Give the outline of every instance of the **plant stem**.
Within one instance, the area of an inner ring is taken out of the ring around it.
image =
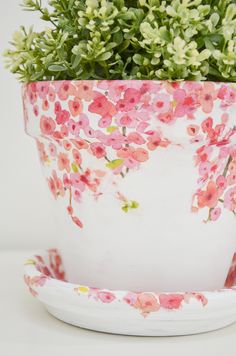
[[[223,175],[225,177],[226,177],[230,163],[232,162],[232,156],[230,155],[224,170]]]

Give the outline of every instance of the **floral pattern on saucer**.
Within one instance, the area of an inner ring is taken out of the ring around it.
[[[171,293],[138,292],[122,291],[114,291],[67,283],[65,277],[65,273],[63,269],[62,261],[59,252],[55,249],[50,249],[47,256],[43,257],[38,255],[26,262],[26,266],[30,265],[34,266],[33,273],[29,274],[26,273],[24,277],[25,282],[33,296],[38,296],[42,288],[51,280],[61,281],[63,283],[68,285],[71,289],[71,293],[74,293],[79,296],[85,296],[103,304],[110,304],[117,301],[138,310],[142,316],[146,317],[153,312],[157,312],[161,310],[172,311],[180,310],[193,299],[200,303],[203,307],[209,304],[208,299],[205,293],[199,292]],[[236,291],[234,284],[236,280],[236,272],[235,268],[236,254],[235,254],[229,274],[225,284],[225,288]]]

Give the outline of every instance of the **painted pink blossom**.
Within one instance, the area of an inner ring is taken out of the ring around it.
[[[107,136],[105,145],[106,144],[112,147],[113,149],[118,150],[120,149],[125,142],[126,140],[123,135],[118,131],[120,130],[115,130],[115,131],[111,133],[111,134]]]
[[[66,110],[62,110],[58,112],[56,116],[56,121],[58,125],[64,124],[68,122],[70,117],[70,113]]]
[[[65,188],[66,189],[70,189],[72,184],[72,183],[69,177],[66,173],[64,173],[63,178],[63,184]]]
[[[47,276],[42,274],[42,275],[32,277],[28,275],[24,275],[24,280],[29,289],[30,292],[34,297],[38,295],[38,293],[36,289],[35,291],[35,287],[42,287],[45,283],[48,277]]]
[[[78,203],[82,202],[81,201],[81,192],[77,189],[73,189],[72,194],[74,200]]]
[[[210,113],[213,109],[214,103],[217,97],[217,91],[215,90],[215,86],[213,83],[209,82],[204,82],[199,96],[199,102],[201,106],[204,113]]]
[[[147,137],[148,141],[147,146],[150,151],[152,151],[156,149],[160,144],[161,142],[161,138],[159,134],[160,133],[157,133],[153,132],[153,134],[152,132],[148,138]]]
[[[40,120],[40,127],[42,134],[49,135],[50,135],[55,131],[56,125],[53,119],[49,117],[43,116],[42,116]]]
[[[123,115],[119,118],[116,119],[116,121],[119,126],[131,128],[135,127],[137,122],[131,115],[125,114]]]
[[[72,152],[73,157],[77,165],[81,165],[82,161],[82,157],[80,153],[77,149],[73,149]]]
[[[170,111],[158,114],[157,118],[163,123],[166,124],[173,124],[175,122],[176,118],[174,115],[174,114],[173,110],[168,110]]]
[[[37,90],[36,83],[28,83],[27,87],[27,91],[26,94],[29,99],[29,100],[31,104],[32,105],[36,103],[37,99]]]
[[[89,139],[90,137],[90,139],[95,137],[95,131],[89,126],[87,126],[83,128],[84,133]]]
[[[216,183],[219,189],[223,191],[226,189],[227,185],[227,180],[223,175],[219,175],[216,180]]]
[[[203,132],[206,133],[210,133],[213,129],[213,118],[209,117],[203,121],[201,125],[202,129]]]
[[[79,173],[71,173],[70,176],[70,180],[71,184],[74,188],[78,188],[80,191],[84,191],[85,189],[85,183],[81,178],[81,174]]]
[[[82,129],[85,129],[89,127],[89,121],[87,115],[86,115],[83,113],[82,112],[79,116],[79,118],[77,122],[78,127]]]
[[[98,299],[104,303],[110,303],[115,300],[115,295],[113,293],[106,291],[98,291],[97,295]]]
[[[162,294],[158,296],[160,297],[159,298],[160,306],[166,309],[179,309],[181,306],[184,299],[184,296],[180,294]]]
[[[137,300],[137,294],[135,293],[130,292],[126,294],[123,299],[128,305],[133,306],[134,306]]]
[[[47,99],[44,99],[42,103],[42,108],[45,112],[46,111],[49,109],[49,103]]]
[[[139,90],[142,95],[146,93],[156,93],[160,91],[162,86],[162,83],[157,82],[148,80],[143,80],[141,84],[141,86]]]
[[[83,224],[79,218],[75,216],[70,217],[72,218],[72,220],[78,227],[83,228]]]
[[[218,208],[213,208],[215,209],[211,210],[210,215],[211,220],[214,221],[218,220],[218,219],[220,216],[222,211],[220,207],[216,207]]]
[[[59,101],[56,101],[54,104],[54,112],[56,115],[61,112],[62,109],[61,104]]]
[[[105,147],[104,145],[98,142],[93,142],[95,143],[91,143],[90,147],[93,154],[98,158],[102,158],[106,156],[106,152]]]
[[[207,189],[203,191],[203,190],[198,193],[198,206],[201,208],[206,207],[206,206],[210,208],[215,208],[218,202],[218,194],[217,185],[212,181],[210,181],[207,186]]]
[[[229,165],[228,170],[230,173],[231,174],[235,174],[236,172],[236,159],[233,159]],[[231,157],[233,157],[233,153],[231,153]]]
[[[80,131],[80,127],[77,122],[76,122],[72,119],[71,118],[68,122],[68,131],[73,135],[77,137],[78,135],[79,137]]]
[[[68,140],[64,140],[63,142],[63,146],[66,151],[70,151],[72,146],[72,145]]]
[[[150,125],[146,122],[142,121],[141,123],[140,121],[136,128],[137,132],[142,133],[146,132],[145,131],[149,126]]]
[[[64,138],[68,136],[69,132],[68,127],[64,124],[60,126],[61,139],[62,138]]]
[[[39,153],[39,157],[42,164],[46,164],[44,163],[48,162],[49,157],[48,156],[45,150],[45,146],[44,143],[43,143],[38,140],[36,141],[37,145],[37,148]]]
[[[88,80],[86,81],[80,81],[76,82],[75,87],[76,85],[76,97],[80,99],[82,99],[88,102],[92,100],[94,97],[93,85],[94,85],[92,81],[88,81]]]
[[[50,102],[54,102],[56,97],[56,95],[54,90],[50,85],[48,92],[48,98]]]
[[[186,294],[186,298],[187,298],[187,294],[190,298],[193,298],[199,301],[199,303],[200,301],[202,305],[205,306],[208,304],[208,300],[207,299],[204,295],[205,294],[194,292],[192,293]]]
[[[226,108],[230,106],[235,103],[236,103],[236,91],[234,88],[227,85],[222,85],[218,93],[218,98],[222,100],[221,106],[224,108]]]
[[[51,192],[55,199],[59,196],[63,197],[65,194],[65,193],[62,180],[57,176],[57,172],[54,170],[53,169],[52,176],[48,178],[48,185]]]
[[[128,134],[127,138],[127,142],[130,143],[134,143],[138,145],[143,145],[146,141],[142,136],[142,135],[136,132],[132,132]]]
[[[122,80],[118,80],[109,82],[105,80],[101,80],[103,81],[98,82],[97,87],[107,92],[108,97],[113,101],[117,102],[120,98],[127,86]]]
[[[148,151],[143,148],[138,148],[133,152],[132,153],[132,157],[137,161],[141,163],[147,161],[149,159],[149,155]]]
[[[130,147],[122,147],[121,149],[117,150],[117,156],[120,158],[127,158],[131,156],[132,156],[132,155],[135,150],[134,148]]]
[[[36,88],[39,98],[44,99],[45,99],[49,91],[49,82],[41,81],[43,82],[37,82],[36,84]]]
[[[56,157],[57,153],[57,151],[56,146],[52,143],[50,143],[49,146],[49,150],[50,154],[52,157]]]
[[[203,176],[207,177],[211,171],[211,163],[207,161],[203,162],[201,162],[199,166],[199,173],[202,177]]]
[[[90,146],[89,145],[85,140],[81,139],[71,139],[71,141],[78,150],[86,149]]]
[[[76,90],[72,83],[69,81],[63,81],[61,82],[55,82],[54,85],[56,86],[58,85],[59,87],[57,88],[58,92],[57,93],[60,100],[67,100],[70,95],[74,96],[76,94]]]
[[[198,135],[200,129],[198,125],[189,125],[187,128],[187,132],[190,136],[194,136]]]
[[[224,206],[225,208],[230,210],[231,211],[236,212],[236,186],[227,191],[224,197]]]
[[[138,167],[139,164],[138,161],[131,156],[127,157],[124,161],[124,166],[130,169],[132,169],[136,167]],[[116,172],[119,173],[120,173],[120,171]],[[120,169],[122,167],[121,165]]]
[[[137,309],[139,309],[144,316],[148,315],[151,312],[157,311],[160,309],[160,305],[155,295],[151,293],[138,293],[137,296],[137,298],[134,304],[132,305]]]
[[[66,170],[69,174],[70,170],[70,159],[69,159],[67,154],[63,153],[59,153],[58,158],[58,166],[59,170],[64,171],[62,170]]]
[[[170,96],[166,94],[162,94],[160,93],[155,97],[153,107],[153,111],[159,113],[164,113],[169,111],[170,107]]]
[[[82,105],[81,101],[77,98],[73,99],[75,100],[70,100],[69,103],[68,103],[71,115],[75,117],[79,115],[81,113],[82,109]]]
[[[103,95],[99,95],[89,106],[88,109],[90,112],[98,114],[103,117],[107,115],[114,115],[116,112],[115,106]]]
[[[231,174],[227,177],[227,184],[230,186],[235,185],[236,183],[236,172]]]
[[[173,97],[177,104],[174,113],[175,117],[182,117],[186,115],[189,118],[193,118],[198,105],[197,96],[196,94],[187,94],[187,92],[183,89],[178,89],[173,93]]]
[[[112,117],[110,115],[106,115],[103,117],[101,117],[98,123],[98,126],[101,128],[106,128],[110,126],[112,122]]]
[[[34,115],[37,116],[39,115],[39,108],[36,104],[33,108]]]
[[[162,138],[160,133],[159,132],[151,131],[152,132],[148,132],[149,137],[148,135],[147,139],[148,141],[147,146],[150,151],[152,151],[156,149],[158,147],[167,147],[170,143],[171,142],[166,139],[164,139]]]

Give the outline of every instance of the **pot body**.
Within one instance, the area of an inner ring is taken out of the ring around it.
[[[194,82],[124,81],[63,81],[30,83],[23,87],[23,95],[26,132],[36,139],[42,165],[51,194],[53,211],[58,229],[59,246],[69,281],[101,288],[153,291],[213,290],[223,287],[235,249],[236,177],[236,133],[235,128],[236,90],[232,84]]]

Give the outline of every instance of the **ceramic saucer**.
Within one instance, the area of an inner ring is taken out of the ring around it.
[[[51,249],[30,259],[25,263],[24,274],[25,281],[32,295],[38,298],[52,315],[59,319],[71,324],[88,329],[111,333],[131,335],[154,336],[182,335],[200,333],[218,329],[236,322],[236,256],[233,262],[224,288],[219,291],[162,293],[150,292],[134,292],[128,291],[100,289],[82,285],[73,284],[66,281],[66,275],[63,269],[62,260],[56,249]]]

